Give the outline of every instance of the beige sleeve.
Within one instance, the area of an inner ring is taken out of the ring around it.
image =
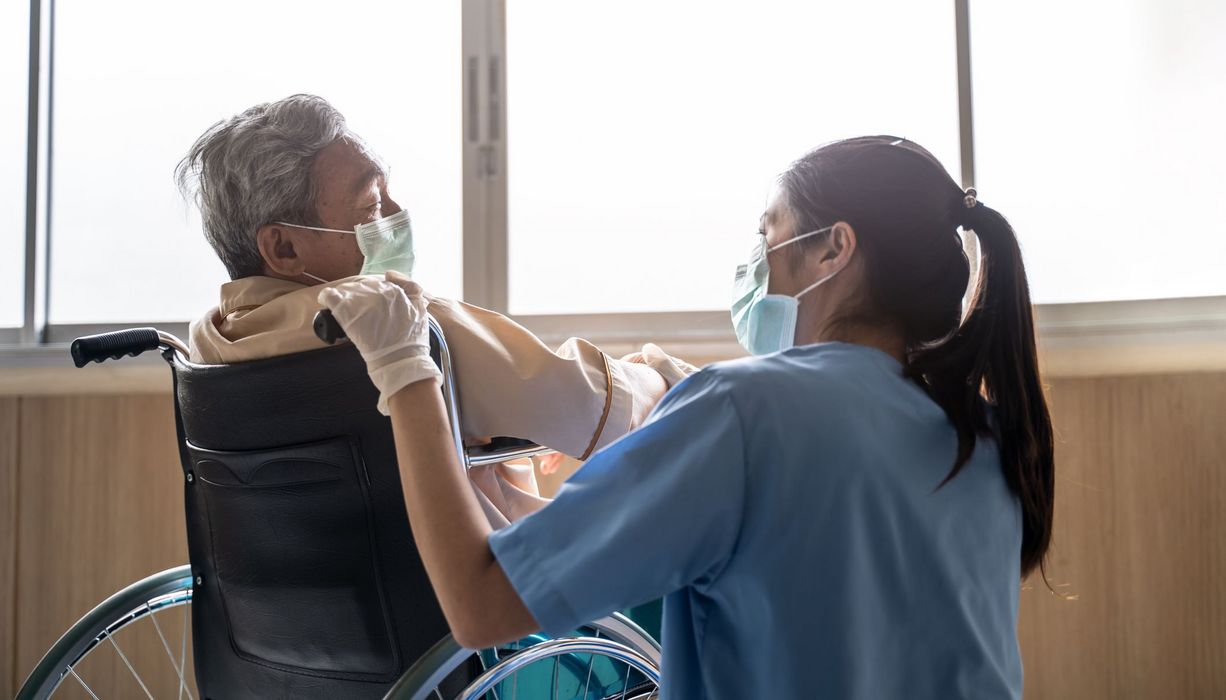
[[[667,389],[658,373],[643,365],[634,365],[609,358],[595,345],[580,339],[570,339],[554,352],[526,329],[502,315],[456,301],[431,298],[429,310],[441,326],[451,352],[465,438],[508,436],[528,439],[582,460],[639,424]]]

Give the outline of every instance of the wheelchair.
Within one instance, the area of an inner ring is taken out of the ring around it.
[[[414,545],[405,509],[390,422],[375,410],[377,395],[358,351],[348,343],[296,354],[229,365],[193,365],[181,340],[153,328],[136,328],[76,339],[71,350],[77,367],[158,349],[172,371],[176,428],[184,488],[189,563],[139,580],[107,598],[65,632],[33,669],[16,697],[20,700],[65,697],[100,698],[90,674],[124,697],[228,700],[232,698],[386,698],[399,700],[646,699],[658,695],[660,646],[653,637],[620,612],[593,622],[562,638],[530,637],[495,649],[467,650],[453,640]],[[455,377],[446,341],[437,323],[430,318],[431,354],[443,374],[442,390],[455,446],[466,468],[536,455],[547,450],[527,441],[501,437],[482,447],[466,447],[462,439]],[[331,343],[340,332],[323,313],[316,320],[316,333]]]

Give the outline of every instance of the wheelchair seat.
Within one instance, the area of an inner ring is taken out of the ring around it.
[[[175,354],[171,362],[184,484],[189,552],[195,588],[192,615],[197,683],[204,697],[380,698],[409,666],[449,632],[414,545],[404,505],[390,421],[375,410],[377,394],[356,348],[346,345],[233,365],[193,365]]]

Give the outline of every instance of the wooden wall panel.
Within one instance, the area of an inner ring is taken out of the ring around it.
[[[16,600],[14,589],[16,571],[17,523],[17,487],[19,446],[18,435],[19,398],[13,397],[0,397],[0,696],[11,697],[16,694],[15,621]]]
[[[1219,373],[1057,380],[1050,394],[1059,435],[1056,527],[1048,577],[1058,592],[1076,599],[1066,601],[1051,595],[1041,581],[1032,578],[1024,592],[1018,630],[1026,668],[1027,699],[1226,698],[1226,496],[1226,375]]]
[[[19,599],[16,615],[18,672],[23,677],[60,634],[102,599],[137,579],[187,561],[182,494],[183,485],[176,444],[171,396],[157,395],[22,398],[20,421],[21,462],[17,588]],[[102,697],[142,697],[115,654],[104,663],[91,665],[89,682]],[[126,652],[135,658],[165,661],[165,654],[156,638],[147,635]],[[159,665],[158,687],[171,687],[167,665]]]

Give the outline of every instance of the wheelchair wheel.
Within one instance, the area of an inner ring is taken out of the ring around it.
[[[56,642],[33,670],[16,696],[16,700],[79,697],[102,699],[90,684],[91,677],[108,687],[121,688],[124,697],[172,697],[196,700],[191,654],[190,607],[192,596],[191,568],[185,565],[164,571],[134,583],[109,597],[78,621]]]
[[[384,700],[545,700],[601,700],[605,699],[640,700],[655,697],[659,682],[660,646],[654,639],[622,614],[615,614],[581,628],[575,636],[552,639],[536,635],[502,647],[477,652],[462,648],[449,636],[438,643],[410,669],[390,690]],[[445,685],[446,680],[454,679],[456,670],[472,665],[476,660],[484,671],[457,693]]]

